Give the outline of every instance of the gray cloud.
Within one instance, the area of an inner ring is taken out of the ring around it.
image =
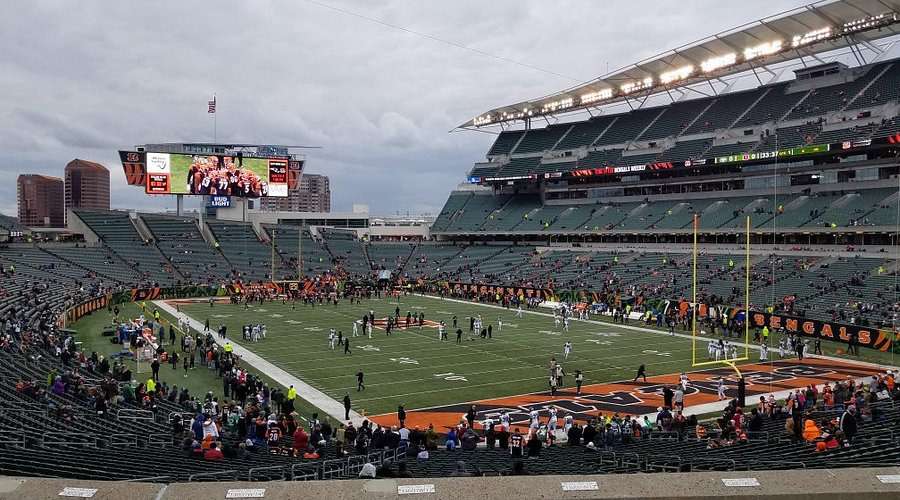
[[[324,149],[309,151],[308,171],[331,175],[335,210],[347,210],[353,202],[369,203],[374,213],[435,212],[474,161],[482,159],[493,137],[480,133],[447,134],[456,125],[485,109],[563,89],[575,82],[388,28],[305,1],[283,2],[197,1],[121,2],[79,1],[0,2],[0,18],[6,20],[0,39],[0,144],[4,151],[0,172],[9,179],[21,171],[61,175],[64,164],[76,156],[104,162],[113,173],[113,206],[157,210],[174,207],[174,199],[146,197],[125,185],[115,150],[146,142],[211,140],[213,125],[204,105],[214,91],[219,98],[218,140],[318,145]],[[330,0],[330,4],[582,80],[723,29],[800,4],[797,0],[740,3],[693,0],[677,2],[593,1],[525,2],[512,0],[436,2]],[[15,213],[15,183],[0,183],[0,212]]]

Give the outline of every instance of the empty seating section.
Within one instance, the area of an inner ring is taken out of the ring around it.
[[[533,172],[540,165],[541,157],[525,157],[523,158],[514,158],[500,168],[498,175],[502,177],[523,176]]]
[[[272,271],[273,255],[271,242],[262,242],[254,229],[251,223],[211,220],[207,220],[206,224],[212,232],[221,251],[228,261],[235,269],[235,275],[241,279],[258,280],[268,279]],[[274,256],[275,279],[291,279],[296,276],[296,269],[286,266],[280,255],[276,252]]]
[[[606,149],[604,150],[590,151],[585,157],[580,159],[577,164],[579,168],[596,168],[611,165],[618,165],[623,149]]]
[[[663,110],[659,108],[651,108],[653,109],[640,110],[618,116],[618,118],[606,132],[596,141],[596,145],[622,144],[630,142],[636,138]]]
[[[860,76],[854,81],[838,85],[825,87],[811,91],[810,95],[789,114],[786,119],[791,120],[823,115],[831,111],[842,109],[869,84],[880,70],[877,66],[868,70],[865,74]]]
[[[191,218],[151,215],[147,214],[140,216],[156,239],[156,245],[169,259],[182,275],[196,282],[202,282],[211,283],[231,276],[231,265],[205,241],[197,225],[197,220]]]
[[[816,144],[830,144],[854,139],[871,137],[878,128],[879,124],[865,124],[851,127],[832,130],[821,132],[816,138]]]
[[[86,246],[56,245],[48,244],[43,245],[42,249],[60,260],[72,263],[85,269],[90,270],[101,276],[108,277],[122,284],[132,285],[141,283],[141,277],[134,269],[112,253],[109,249],[101,246],[94,247]]]
[[[581,147],[590,147],[598,137],[606,130],[616,117],[614,116],[602,116],[589,119],[589,120],[575,123],[573,127],[557,145],[554,150],[564,150],[575,149]]]
[[[480,164],[476,166],[470,171],[470,175],[474,177],[480,177],[480,178],[496,176],[498,172],[501,165],[500,163],[492,163],[488,164]]]
[[[573,125],[569,124],[563,124],[561,125],[551,125],[542,129],[532,129],[527,131],[524,137],[512,153],[518,154],[531,153],[539,153],[553,148],[553,147]]]
[[[488,156],[508,154],[512,152],[513,149],[525,133],[525,131],[520,130],[518,131],[504,131],[499,135],[488,152]]]
[[[846,107],[849,109],[857,109],[876,106],[883,104],[889,101],[897,101],[900,96],[900,66],[897,62],[880,64],[869,71],[871,75],[876,75],[882,72],[885,67],[889,68],[878,78],[863,92],[853,101]]]
[[[887,189],[875,189],[844,194],[836,199],[826,209],[822,210],[814,217],[802,224],[804,226],[821,226],[828,227],[833,225],[841,227],[864,224],[866,216],[872,211],[879,207],[881,202],[897,191]]]
[[[657,202],[653,203],[643,203],[631,211],[623,221],[615,229],[643,229],[654,226],[657,222],[665,216],[667,211],[671,209],[677,202]]]
[[[323,240],[325,246],[336,263],[340,265],[342,269],[351,275],[367,275],[371,269],[371,266],[362,242],[357,239],[355,232],[351,231],[322,228],[319,233]]]
[[[446,230],[450,224],[452,219],[466,204],[474,195],[470,193],[464,193],[452,192],[449,197],[444,206],[432,225],[431,230],[436,231]]]
[[[308,229],[303,229],[301,242],[298,238],[298,227],[287,225],[262,225],[269,238],[275,238],[275,248],[290,269],[297,269],[298,255],[302,258],[302,267],[305,276],[323,273],[332,269],[331,255],[319,242],[313,239]]]
[[[384,269],[394,271],[399,271],[405,268],[415,246],[414,244],[406,243],[370,243],[367,248],[368,255],[374,269]]]
[[[647,153],[643,154],[639,154],[627,156],[623,155],[621,159],[620,158],[620,163],[626,165],[642,165],[653,162],[658,158],[658,153]]]
[[[578,230],[582,229],[583,225],[593,214],[592,210],[595,205],[577,205],[573,206],[562,206],[563,210],[559,214],[551,225],[551,229],[559,231],[564,230]]]
[[[459,231],[471,231],[476,229],[481,226],[491,213],[505,204],[509,198],[494,196],[491,194],[474,194],[462,209],[459,210],[449,223],[447,230],[452,232]]]
[[[10,248],[5,248],[0,251],[5,260],[16,263],[20,267],[24,265],[43,272],[52,277],[64,277],[80,283],[91,284],[103,281],[94,272],[69,262],[63,261],[56,257],[33,246],[17,246]]]
[[[764,89],[755,89],[753,90],[726,94],[718,97],[710,108],[683,133],[687,134],[708,133],[716,130],[729,128],[732,124],[756,102],[765,91]]]
[[[775,133],[763,138],[756,148],[758,150],[772,150],[805,145],[815,143],[815,139],[821,129],[819,124],[805,124],[796,126],[781,128],[776,129]]]
[[[640,136],[639,140],[647,140],[664,138],[669,136],[680,135],[696,119],[704,119],[701,115],[704,111],[711,103],[711,99],[705,98],[700,98],[681,102],[677,102],[665,108],[666,110],[664,114]]]
[[[515,231],[537,231],[547,229],[555,222],[561,213],[565,211],[567,207],[563,206],[544,205],[530,211],[527,218],[523,218],[515,227]]]
[[[123,212],[109,212],[75,211],[76,215],[118,256],[122,258],[127,264],[135,269],[144,279],[165,285],[170,285],[182,280],[181,276],[153,244],[143,240],[131,222],[129,213]]]
[[[712,142],[712,139],[696,139],[698,140],[680,141],[673,146],[661,154],[661,159],[667,161],[683,161],[691,159],[699,159],[705,156],[703,153],[708,149]]]
[[[768,88],[768,93],[758,101],[754,107],[749,111],[732,126],[738,128],[759,125],[768,122],[780,120],[791,109],[805,96],[806,92],[785,93],[788,84],[778,84]]]
[[[754,149],[758,141],[755,139],[751,141],[744,141],[728,144],[723,144],[712,146],[708,149],[704,155],[707,158],[713,159],[718,157],[746,153]]]
[[[528,217],[528,213],[540,207],[540,201],[538,197],[534,196],[521,195],[512,197],[504,206],[493,211],[484,222],[480,229],[483,231],[508,231],[515,227],[519,222]]]

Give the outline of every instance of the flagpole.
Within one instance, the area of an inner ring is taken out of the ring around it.
[[[214,139],[213,143],[215,144],[217,141],[217,111],[214,107],[214,113],[213,111],[214,119]],[[215,107],[217,105],[216,100],[216,95],[214,92],[214,97],[213,102]]]

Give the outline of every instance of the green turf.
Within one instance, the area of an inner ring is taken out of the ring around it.
[[[427,320],[444,320],[450,326],[454,313],[468,338],[468,315],[479,314],[494,327],[494,339],[479,339],[456,345],[454,330],[449,327],[449,342],[438,342],[436,329],[426,327],[394,332],[389,338],[382,330],[376,329],[371,340],[363,337],[351,338],[352,355],[330,350],[327,340],[329,327],[341,330],[346,335],[352,331],[352,322],[373,308],[377,319],[392,314],[397,302],[383,299],[368,300],[357,306],[343,301],[338,307],[297,305],[296,311],[278,302],[252,306],[246,311],[243,306],[217,304],[213,309],[206,304],[181,305],[181,310],[203,323],[208,316],[215,327],[224,321],[232,339],[338,400],[349,392],[355,409],[371,414],[393,412],[400,403],[409,408],[419,408],[547,390],[547,367],[551,355],[562,361],[563,344],[568,340],[573,343],[573,352],[563,364],[571,382],[576,368],[584,371],[586,384],[633,378],[637,365],[646,364],[648,375],[675,373],[691,365],[691,344],[689,339],[623,329],[610,323],[599,324],[572,321],[568,334],[556,328],[552,318],[527,312],[522,319],[514,318],[514,312],[485,306],[431,298],[410,296],[402,298],[400,314],[424,312]],[[266,322],[269,337],[258,343],[245,343],[239,337],[243,322]],[[357,393],[354,375],[359,369],[366,373],[366,391]],[[497,334],[497,320],[502,315],[504,322],[503,330]]]
[[[224,394],[222,380],[216,376],[215,372],[197,364],[195,369],[188,372],[188,377],[184,377],[184,371],[179,360],[179,366],[177,370],[172,370],[171,365],[167,364],[160,368],[160,380],[170,385],[175,385],[180,388],[187,387],[191,395],[201,397],[211,390],[220,400],[224,400]],[[101,332],[112,324],[113,315],[105,310],[100,310],[81,319],[68,327],[78,330],[77,339],[83,343],[81,347],[82,351],[88,353],[95,351],[106,356],[120,351],[121,345],[110,343],[110,338],[101,336]],[[140,309],[136,303],[119,304],[121,317],[136,317],[140,315]],[[310,415],[314,412],[318,412],[320,416],[325,416],[323,412],[304,401],[297,401],[294,406],[300,414],[306,416]],[[135,363],[127,360],[136,380],[143,382],[150,376],[149,369],[147,373],[137,373]],[[251,372],[258,374],[271,386],[276,383],[268,377],[251,368]],[[160,309],[162,318],[169,320],[173,318]]]

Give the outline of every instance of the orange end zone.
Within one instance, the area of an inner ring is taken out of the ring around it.
[[[523,395],[496,398],[424,409],[407,411],[406,425],[424,427],[432,423],[439,432],[458,424],[471,404],[475,404],[477,412],[476,423],[489,418],[497,418],[502,411],[508,412],[512,424],[526,426],[529,420],[528,413],[537,408],[545,420],[547,416],[546,407],[555,406],[559,411],[559,417],[570,414],[578,421],[585,421],[601,414],[640,415],[654,413],[663,403],[662,389],[666,386],[673,386],[679,383],[679,373],[646,378],[647,382],[623,381],[582,386],[581,396],[576,396],[574,386],[558,390],[556,396],[550,396],[550,391]],[[739,367],[745,379],[747,397],[771,393],[852,378],[869,377],[884,371],[871,366],[820,358],[808,358],[801,362],[793,359],[776,361],[771,364],[747,364]],[[718,401],[718,380],[724,377],[727,398],[737,397],[738,381],[734,370],[728,366],[689,373],[690,382],[685,395],[685,406],[689,407]],[[382,425],[398,425],[396,413],[371,416],[373,421]]]

